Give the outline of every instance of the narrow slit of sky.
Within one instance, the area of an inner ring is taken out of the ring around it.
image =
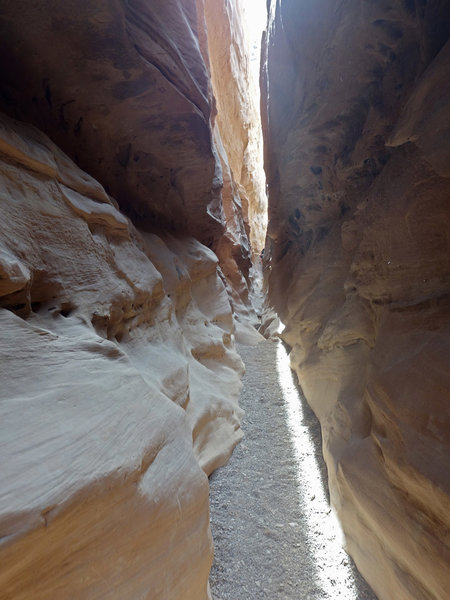
[[[256,77],[257,82],[259,78],[260,47],[262,31],[265,29],[267,20],[266,0],[243,0],[244,18],[244,24],[247,31],[247,35],[251,50],[250,57],[252,68]]]

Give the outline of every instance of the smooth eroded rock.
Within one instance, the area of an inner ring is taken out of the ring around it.
[[[232,312],[215,254],[196,240],[141,233],[120,213],[98,182],[78,169],[51,141],[38,131],[2,116],[0,129],[2,229],[0,233],[1,413],[0,447],[2,452],[0,507],[0,588],[4,599],[91,598],[208,598],[207,583],[212,554],[209,520],[207,474],[225,462],[241,436],[238,397],[243,365],[234,349]]]
[[[265,264],[271,300],[287,327],[282,337],[292,346],[291,362],[310,404],[321,421],[331,496],[343,525],[350,554],[380,599],[445,599],[449,588],[449,411],[450,383],[448,366],[450,275],[450,231],[448,124],[450,109],[448,89],[448,3],[370,2],[352,4],[325,1],[273,2],[264,54],[266,169],[269,185],[269,232]]]

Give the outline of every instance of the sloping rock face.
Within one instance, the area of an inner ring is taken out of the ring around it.
[[[449,595],[449,478],[450,318],[450,171],[449,4],[445,2],[346,2],[286,0],[272,3],[262,76],[266,97],[263,107],[269,196],[269,229],[266,266],[271,300],[287,326],[283,336],[292,349],[290,358],[307,398],[321,422],[332,500],[345,530],[348,550],[380,599],[442,599]]]
[[[236,185],[236,189],[225,190],[232,201],[242,205],[246,228],[251,241],[253,251],[259,253],[264,246],[265,238],[267,202],[265,190],[265,178],[262,161],[261,146],[262,142],[259,109],[259,92],[250,67],[250,58],[251,51],[246,26],[245,3],[241,0],[208,0],[204,6],[207,29],[210,33],[207,38],[211,69],[211,79],[217,107],[214,133],[218,149],[222,146],[226,149],[227,161],[232,178]]]
[[[194,237],[219,254],[224,272],[234,293],[234,306],[246,313],[251,257],[250,236],[256,245],[261,244],[261,225],[255,225],[253,234],[249,224],[249,204],[254,215],[265,209],[261,202],[265,197],[255,165],[258,157],[249,143],[255,114],[254,103],[245,87],[248,74],[245,42],[239,22],[240,2],[236,2],[232,11],[224,0],[214,1],[215,19],[206,19],[212,8],[200,0],[160,0],[156,2],[109,0],[58,3],[44,2],[31,5],[24,0],[13,3],[0,0],[0,49],[2,61],[0,108],[13,118],[30,122],[43,131],[84,170],[94,176],[117,201],[121,210],[148,232],[163,230]],[[217,125],[222,108],[232,134],[221,142]],[[220,97],[233,89],[233,113],[226,112],[227,100]],[[224,56],[230,56],[233,68],[222,72]],[[217,73],[223,87],[211,85],[211,73]]]
[[[186,231],[204,241],[210,241],[221,234],[220,201],[220,178],[215,182],[216,190],[215,202],[210,189],[216,167],[211,143],[209,75],[199,47],[196,2],[179,0],[155,2],[108,0],[33,3],[20,1],[0,3],[2,70],[2,109],[15,118],[31,122],[46,133],[83,169],[99,180],[127,214],[139,217],[139,223],[169,229]]]
[[[262,138],[259,111],[257,104],[258,93],[249,62],[250,48],[246,33],[242,0],[208,0],[204,5],[206,28],[208,32],[208,53],[211,71],[211,81],[215,99],[217,114],[214,121],[213,134],[222,170],[223,181],[222,202],[224,216],[229,226],[217,245],[216,249],[224,274],[232,282],[233,304],[239,313],[241,328],[251,317],[252,309],[248,310],[249,266],[243,263],[242,248],[247,239],[247,262],[252,255],[258,255],[265,243],[267,202],[261,150]]]
[[[217,256],[193,238],[179,239],[138,232],[109,199],[102,187],[74,164],[39,131],[2,117],[0,128],[2,226],[0,236],[1,410],[0,585],[2,598],[117,598],[205,598],[212,553],[209,525],[207,474],[225,461],[240,438],[238,396],[242,363],[232,347],[233,320],[227,292],[217,270]]]
[[[207,474],[225,462],[241,435],[238,396],[243,365],[234,349],[235,319],[232,309],[249,316],[248,292],[251,249],[239,190],[231,201],[226,190],[239,188],[231,172],[226,145],[217,146],[215,102],[212,91],[206,22],[202,1],[174,0],[170,2],[110,1],[15,3],[0,1],[1,57],[0,106],[9,116],[0,116],[0,187],[2,214],[0,237],[0,423],[1,472],[0,509],[0,594],[4,599],[95,598],[208,599],[207,581],[212,555],[209,521]]]

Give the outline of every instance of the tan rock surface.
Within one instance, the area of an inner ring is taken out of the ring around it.
[[[265,179],[262,163],[262,136],[257,101],[259,95],[249,63],[250,48],[243,21],[243,6],[240,0],[229,2],[218,0],[205,2],[198,0],[197,6],[200,22],[199,31],[206,31],[206,36],[200,39],[202,52],[210,71],[213,112],[211,120],[213,148],[216,159],[216,179],[221,185],[221,203],[217,214],[225,223],[223,234],[212,246],[218,257],[221,270],[227,283],[235,320],[236,334],[242,340],[262,341],[254,329],[257,318],[249,294],[253,286],[252,273],[252,261],[264,245],[266,208]]]
[[[448,597],[450,549],[449,379],[448,358],[449,353],[450,231],[448,44],[449,3],[337,3],[325,0],[318,2],[273,2],[263,77],[268,100],[265,107],[266,163],[269,185],[269,247],[266,266],[271,299],[287,326],[283,336],[292,348],[291,361],[308,400],[321,422],[331,495],[345,531],[348,550],[377,595],[383,599],[444,599]]]
[[[244,13],[245,3],[241,0],[209,0],[204,3],[204,9],[208,38],[208,50],[211,73],[211,82],[216,101],[215,138],[221,158],[220,146],[225,147],[228,165],[222,167],[229,171],[234,184],[234,189],[226,194],[229,198],[227,204],[234,202],[242,206],[246,229],[254,252],[259,253],[264,246],[267,204],[265,189],[265,178],[262,162],[262,138],[259,111],[259,92],[250,65],[250,41]]]
[[[226,228],[221,207],[221,169],[212,138],[212,127],[217,103],[229,161],[243,198],[255,215],[260,214],[264,188],[261,183],[263,174],[256,149],[257,136],[253,122],[257,120],[257,102],[248,92],[248,59],[237,5],[232,9],[222,0],[207,3],[183,0],[148,2],[137,0],[125,3],[100,1],[31,4],[21,0],[14,3],[0,2],[0,45],[2,64],[0,107],[12,117],[32,123],[47,134],[83,169],[95,177],[117,200],[122,210],[147,228],[184,232],[210,245],[217,242]],[[263,233],[259,224],[253,238],[261,244]],[[217,100],[212,97],[210,65]],[[212,7],[216,18],[209,19]],[[228,72],[222,72],[225,63]]]
[[[30,122],[46,133],[83,169],[95,177],[117,200],[124,211],[144,224],[188,233],[206,242],[218,237],[224,226],[213,205],[219,202],[220,180],[212,194],[211,188],[215,172],[215,160],[211,144],[210,117],[209,75],[198,44],[198,19],[194,2],[159,0],[151,3],[135,0],[128,2],[97,0],[80,3],[76,1],[31,3],[20,0],[16,2],[0,2],[0,49],[2,57],[1,108],[13,117]]]
[[[0,50],[2,57],[0,108],[14,118],[30,122],[46,133],[83,169],[97,179],[118,202],[121,210],[143,229],[157,233],[161,230],[182,235],[194,236],[217,253],[236,305],[245,318],[249,308],[248,295],[251,250],[249,238],[259,247],[263,237],[261,218],[265,198],[262,167],[258,152],[257,103],[247,89],[249,79],[247,50],[240,21],[239,3],[231,9],[223,0],[214,3],[215,19],[209,18],[212,2],[176,0],[172,2],[119,1],[47,3],[32,5],[20,0],[16,3],[0,2]],[[226,135],[225,145],[220,149],[218,126],[219,120]],[[255,225],[252,230],[249,224],[249,209]]]
[[[237,400],[242,363],[233,348],[233,321],[228,296],[217,267],[217,256],[193,238],[177,239],[138,232],[118,210],[98,182],[77,168],[48,138],[35,129],[2,117],[0,128],[2,228],[0,232],[1,410],[0,577],[2,599],[46,598],[179,598],[197,600],[208,597],[207,580],[213,552],[209,528],[207,473],[224,462],[241,436]]]
[[[0,371],[2,473],[5,484],[0,497],[0,588],[7,598],[95,598],[205,599],[212,551],[208,520],[207,474],[225,462],[242,435],[237,401],[243,365],[234,349],[234,336],[255,343],[262,338],[250,325],[256,316],[249,300],[251,253],[249,237],[261,244],[260,176],[255,175],[257,136],[252,129],[256,102],[247,94],[248,63],[238,3],[218,2],[219,18],[210,20],[210,3],[192,0],[157,1],[11,2],[0,1],[0,109],[21,122],[0,117],[2,224],[0,235],[0,316],[3,326]],[[259,215],[253,233],[249,221],[249,210]],[[232,111],[223,96],[233,89]],[[229,67],[218,85],[223,59]],[[219,120],[227,137],[222,144]]]

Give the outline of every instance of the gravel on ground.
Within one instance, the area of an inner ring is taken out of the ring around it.
[[[213,473],[210,480],[211,524],[215,550],[215,558],[210,577],[213,600],[375,600],[375,596],[343,550],[329,526],[332,517],[326,484],[326,469],[321,453],[320,425],[293,381],[283,383],[282,369],[288,369],[286,352],[281,341],[268,340],[256,346],[240,346],[239,351],[246,365],[246,369],[240,403],[246,414],[243,421],[244,439],[237,447],[227,465]],[[298,406],[292,405],[292,394],[296,396]],[[314,473],[311,466],[317,465]]]

